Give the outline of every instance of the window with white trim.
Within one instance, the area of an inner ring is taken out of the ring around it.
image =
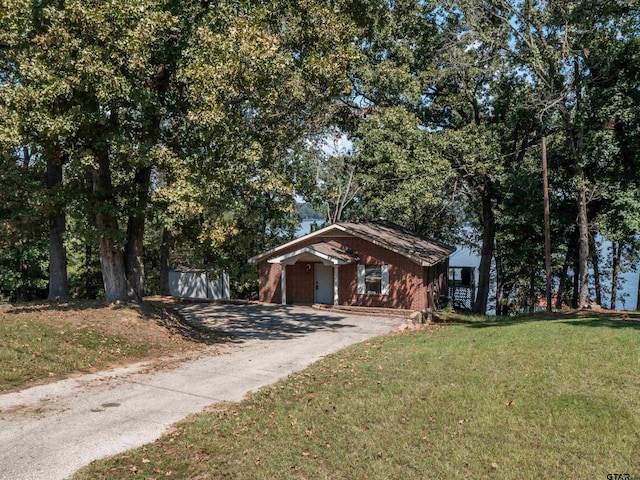
[[[389,274],[388,265],[358,265],[358,284],[357,286],[358,294],[377,295],[388,295],[389,285]]]

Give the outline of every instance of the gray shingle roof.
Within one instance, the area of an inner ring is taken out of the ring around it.
[[[249,259],[250,263],[256,263],[274,254],[311,238],[316,238],[330,237],[333,231],[343,232],[353,236],[359,237],[406,257],[418,264],[424,266],[432,266],[446,259],[456,249],[440,242],[422,237],[391,222],[385,221],[363,223],[338,222],[296,239]]]
[[[391,222],[384,221],[367,223],[338,223],[346,232],[365,239],[404,256],[423,266],[432,266],[444,260],[455,251],[455,248],[434,240],[422,237]]]

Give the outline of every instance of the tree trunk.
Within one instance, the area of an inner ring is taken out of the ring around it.
[[[569,265],[570,256],[572,247],[569,243],[567,250],[560,277],[555,306],[555,308],[559,310],[563,308],[563,299],[566,286],[567,277]]]
[[[145,228],[145,212],[148,200],[148,195],[150,179],[152,168],[149,166],[141,169],[136,172],[134,183],[136,191],[136,201],[135,212],[129,216],[127,231],[127,242],[125,248],[125,258],[126,276],[128,281],[139,299],[145,295],[145,278],[143,254],[143,244]]]
[[[135,298],[135,294],[128,284],[126,278],[122,252],[115,242],[107,235],[102,235],[100,239],[100,260],[105,292],[105,300],[109,303],[120,301],[128,301]],[[114,224],[107,219],[102,220],[98,218],[98,226],[101,228],[113,228]]]
[[[141,299],[145,294],[145,278],[143,258],[144,217],[137,215],[133,215],[129,217],[127,228],[127,242],[125,248],[124,260],[127,280],[137,296]]]
[[[481,254],[479,269],[478,290],[476,301],[473,309],[474,313],[484,315],[486,314],[490,285],[490,271],[494,248],[495,235],[496,229],[494,212],[492,207],[491,196],[485,191],[482,195],[482,210],[483,226]]]
[[[170,230],[166,229],[163,229],[162,241],[160,249],[160,294],[164,296],[170,296],[169,277],[169,252],[170,254],[169,246],[172,236]]]
[[[22,158],[23,162],[22,166],[25,171],[28,171],[29,169],[30,164],[31,154],[28,147],[24,146],[26,147],[23,147],[23,156]]]
[[[578,260],[574,259],[574,270],[573,281],[572,304],[572,308],[578,308],[579,302],[579,264]]]
[[[595,295],[595,301],[597,305],[602,305],[601,284],[600,280],[599,261],[600,263],[599,252],[595,243],[595,239],[592,235],[590,238],[590,251],[591,259],[593,270],[594,283]]]
[[[579,237],[578,241],[579,249],[579,278],[580,284],[578,308],[583,308],[587,306],[589,299],[588,270],[589,248],[589,236],[587,216],[587,212],[586,189],[583,185],[579,190],[579,204],[578,221]],[[584,174],[581,169],[581,179],[584,183]]]
[[[105,293],[105,300],[109,303],[120,301],[127,301],[135,299],[135,293],[128,284],[126,276],[122,251],[116,240],[118,236],[119,230],[117,218],[111,213],[117,209],[112,205],[115,201],[111,176],[108,153],[101,151],[97,153],[99,169],[97,173],[97,180],[95,184],[97,198],[100,203],[96,217],[96,224],[99,234],[99,245],[100,261]]]
[[[48,300],[58,299],[66,299],[70,298],[67,279],[66,250],[64,246],[63,236],[66,226],[66,222],[65,213],[61,213],[49,215],[49,252],[50,256],[49,269],[49,287]]]
[[[93,287],[93,274],[92,261],[93,249],[91,244],[87,243],[85,245],[85,298],[89,300],[94,299],[95,295]]]
[[[594,263],[593,266],[594,279],[595,293],[595,301],[597,305],[602,305],[602,297],[600,277],[599,267],[599,263]],[[597,258],[594,258],[594,262],[598,260]]]
[[[63,178],[63,166],[62,155],[57,151],[53,151],[47,159],[46,172],[46,181],[51,209],[48,217],[49,227],[49,285],[48,300],[59,298],[66,299],[70,297],[68,286],[67,274],[66,253],[63,237],[66,227],[66,218],[61,202],[56,198],[57,190],[61,187]]]
[[[501,315],[506,316],[510,315],[511,311],[511,304],[509,300],[512,296],[514,289],[514,284],[510,282],[503,282],[502,291],[503,304],[501,307]]]
[[[536,271],[535,268],[531,268],[530,279],[529,302],[529,312],[534,313],[537,302],[537,298],[535,286]]]
[[[612,276],[611,295],[610,308],[615,311],[616,307],[617,299],[617,294],[619,278],[621,259],[621,251],[622,249],[620,243],[612,242]]]
[[[640,275],[638,279],[637,296],[636,307],[636,311],[640,311]]]
[[[577,217],[578,233],[578,268],[577,272],[579,277],[579,295],[576,308],[583,308],[588,306],[589,296],[589,286],[588,282],[589,276],[589,235],[587,209],[587,187],[584,169],[582,165],[583,159],[582,155],[584,138],[584,129],[575,124],[575,120],[570,113],[571,109],[565,103],[561,107],[561,114],[564,124],[568,146],[573,156],[575,172],[577,179],[577,199],[578,213]],[[582,75],[580,62],[574,61],[573,65],[574,69],[573,85],[575,101],[573,108],[574,112],[582,112],[582,104],[583,86],[580,81]]]
[[[542,152],[543,174],[543,189],[544,211],[545,250],[545,261],[546,287],[545,291],[546,295],[546,310],[548,313],[552,313],[552,275],[551,252],[550,210],[549,192],[548,183],[547,152],[546,154],[546,137],[542,136]]]
[[[95,286],[95,273],[93,262],[95,239],[87,236],[85,238],[85,269],[84,273],[85,289],[85,295],[86,299],[90,300],[98,298]],[[96,187],[96,176],[95,171],[88,169],[85,174],[85,185],[87,190],[87,194],[90,198],[95,195]],[[95,226],[95,217],[89,221],[94,228]]]
[[[496,271],[496,315],[499,316],[503,315],[503,300],[504,302],[503,280],[502,261],[501,256],[497,249],[494,256]]]
[[[29,300],[28,286],[29,278],[29,268],[26,262],[22,257],[18,262],[18,270],[20,273],[20,286],[16,288],[15,292],[16,298],[17,303],[25,302]]]

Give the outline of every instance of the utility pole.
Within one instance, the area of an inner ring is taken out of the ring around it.
[[[546,150],[546,137],[542,136],[542,156],[543,178],[544,206],[545,247],[546,286],[546,305],[548,314],[552,312],[552,296],[551,285],[552,281],[551,274],[551,254],[550,231],[550,209],[548,185],[547,153]]]

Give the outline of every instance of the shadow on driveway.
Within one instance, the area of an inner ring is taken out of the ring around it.
[[[339,314],[319,311],[309,307],[256,304],[237,305],[231,304],[199,303],[179,304],[172,306],[183,317],[185,321],[199,328],[204,328],[216,331],[233,337],[233,341],[262,340],[284,340],[297,336],[309,334],[321,330],[333,330],[347,328],[356,328],[350,317]],[[375,319],[366,319],[371,321]]]

